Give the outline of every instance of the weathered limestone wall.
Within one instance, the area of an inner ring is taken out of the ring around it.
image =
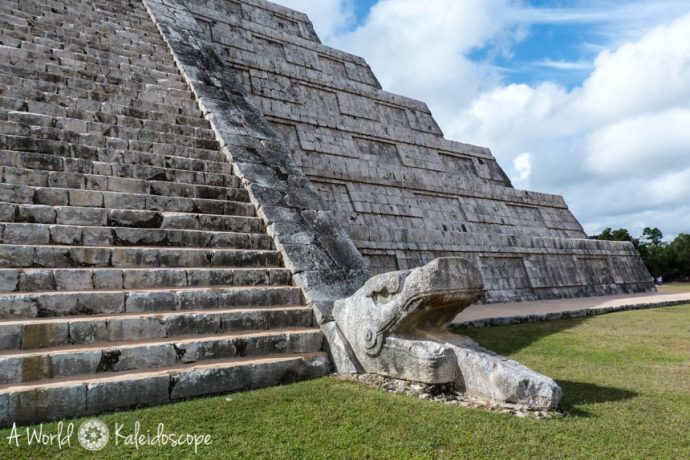
[[[475,260],[482,269],[489,302],[618,293],[653,290],[651,279],[634,248],[630,244],[590,241],[560,196],[514,189],[488,149],[446,140],[425,103],[383,91],[367,63],[361,58],[321,45],[306,15],[260,0],[205,0],[168,2],[183,6],[195,19],[195,37],[216,53],[241,82],[244,91],[287,147],[293,163],[298,166],[367,261],[373,273],[418,267],[440,256],[461,256]]]

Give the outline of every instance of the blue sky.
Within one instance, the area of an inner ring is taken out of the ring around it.
[[[429,106],[447,138],[490,148],[516,187],[564,196],[571,209],[590,234],[607,227],[626,227],[638,235],[646,225],[660,227],[668,236],[690,231],[690,29],[690,0],[273,0],[308,14],[324,43],[366,58],[385,90],[422,100]]]
[[[582,83],[591,69],[591,62],[596,56],[598,47],[590,45],[597,42],[596,30],[584,28],[579,24],[536,24],[526,30],[524,38],[516,42],[509,55],[497,51],[489,45],[472,51],[469,56],[472,60],[489,62],[505,71],[507,82],[534,84],[546,79],[558,81],[569,88]],[[355,0],[353,4],[355,19],[349,27],[355,28],[365,22],[370,10],[379,0]],[[535,0],[528,3],[534,7],[571,8],[578,2],[568,1]]]
[[[360,23],[365,19],[370,9],[378,0],[358,0],[354,3],[356,18],[357,16],[357,22]]]

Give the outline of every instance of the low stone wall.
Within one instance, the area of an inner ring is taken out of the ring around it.
[[[599,308],[587,308],[575,310],[559,312],[554,312],[539,314],[519,315],[475,320],[463,322],[459,322],[451,324],[451,328],[478,328],[500,326],[507,326],[526,323],[542,322],[563,319],[581,318],[585,317],[602,315],[611,313],[658,308],[682,305],[690,303],[690,299],[669,301],[622,305],[618,306],[610,306]]]

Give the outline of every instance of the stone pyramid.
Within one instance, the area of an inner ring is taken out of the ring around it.
[[[515,190],[489,150],[446,140],[424,103],[383,91],[363,59],[321,45],[306,15],[260,0],[5,0],[0,9],[0,424],[27,423],[287,382],[329,373],[323,331],[333,354],[338,350],[331,311],[334,300],[351,295],[373,274],[420,266],[442,255],[471,258],[481,268],[488,302],[647,291],[654,288],[650,277],[631,244],[589,241],[560,196]]]
[[[561,196],[514,189],[490,150],[445,139],[425,103],[384,91],[364,59],[322,45],[306,15],[260,0],[173,1],[165,2],[177,16],[168,22],[164,13],[158,15],[174,52],[185,53],[176,37],[185,32],[221,58],[226,73],[233,73],[249,101],[256,104],[265,121],[287,147],[289,153],[366,260],[372,273],[416,268],[442,256],[459,256],[477,260],[483,273],[488,302],[527,300],[653,291],[652,280],[635,250],[627,243],[590,241]],[[201,60],[189,66],[203,71],[209,62]],[[181,26],[184,15],[191,25]]]

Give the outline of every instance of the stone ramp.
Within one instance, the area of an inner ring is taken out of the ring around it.
[[[282,383],[322,375],[330,370],[320,330],[313,326],[313,316],[256,211],[243,184],[224,155],[148,13],[140,2],[68,0],[64,1],[9,0],[0,5],[0,349],[0,425],[35,422]]]

